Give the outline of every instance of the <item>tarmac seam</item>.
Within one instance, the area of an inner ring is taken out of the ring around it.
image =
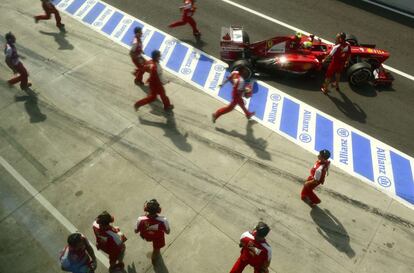
[[[18,172],[0,155],[0,163],[15,179],[30,195],[31,197],[18,207],[18,209],[25,205],[30,201],[34,199],[38,201],[53,217],[71,233],[79,231],[76,227],[45,198],[43,197],[42,193],[38,191]],[[109,268],[109,263],[108,258],[96,249],[95,245],[91,244],[91,246],[94,250],[96,256],[101,263],[107,268]],[[50,184],[42,188],[42,191],[50,186]],[[17,211],[16,208],[13,213]]]
[[[366,249],[365,253],[364,250],[361,258],[358,262],[356,266],[358,267],[356,272],[359,272],[358,268],[359,268],[365,258],[372,243],[374,239],[378,232],[380,226],[383,222],[386,219],[380,218],[373,233],[372,234],[371,238],[370,238],[368,243],[365,249]],[[390,201],[388,204],[387,209],[388,211],[392,203],[393,199],[390,199]]]
[[[200,217],[210,223],[203,215],[200,215],[211,202],[213,200],[217,197],[218,193],[222,191],[226,185],[232,181],[236,177],[247,161],[247,159],[245,159],[239,167],[223,186],[217,190],[215,194],[211,196],[211,197],[202,208],[198,211],[196,211],[193,207],[192,209],[197,213],[182,230],[177,236],[168,246],[165,250],[164,252],[168,249],[170,245],[171,245],[183,234],[185,230],[189,228],[194,221],[199,217]],[[229,238],[229,236],[219,228],[217,226],[213,225],[215,227],[224,235]],[[230,238],[233,242],[234,240]],[[148,270],[145,272],[148,272],[149,268]]]
[[[248,159],[250,163],[257,165],[262,168],[270,170],[271,172],[301,185],[303,185],[304,178],[300,177],[277,168],[273,166],[268,165],[256,159],[242,153],[234,150],[228,147],[212,141],[198,134],[190,132],[191,136],[195,139],[200,141],[211,147],[216,147],[217,150],[225,150],[228,154],[239,157],[241,160]],[[407,220],[393,214],[388,213],[357,200],[344,195],[340,193],[330,189],[322,187],[318,189],[318,191],[327,193],[336,199],[349,204],[353,206],[361,209],[388,220],[389,221],[406,227],[413,228],[414,224]],[[201,168],[191,161],[190,162],[198,168]],[[181,155],[184,159],[189,160],[182,155]],[[145,114],[148,115],[149,113]]]
[[[222,191],[226,185],[234,179],[247,161],[246,158],[236,171],[229,179],[226,183],[221,186],[217,191],[206,203],[202,208],[198,211],[189,204],[184,200],[162,184],[162,179],[160,181],[148,173],[147,171],[140,168],[135,164],[123,155],[114,149],[110,148],[115,152],[130,163],[134,167],[142,172],[148,177],[175,197],[182,202],[187,206],[192,209],[195,213],[194,217],[191,219],[189,221],[173,240],[169,243],[168,243],[166,248],[162,252],[162,253],[166,252],[175,241],[185,232],[199,216],[211,224],[212,223],[201,214],[201,213],[210,203],[216,197],[218,193]],[[233,239],[216,226],[212,225],[216,228],[223,234],[228,237],[233,241]],[[149,266],[149,268],[144,272],[149,272],[153,266]],[[151,136],[153,135],[146,132]],[[196,164],[195,167],[199,168]],[[189,159],[184,158],[187,160]]]
[[[133,128],[130,126],[121,131],[118,135],[111,137],[109,141],[105,143],[100,147],[99,147],[94,151],[65,172],[59,176],[55,178],[46,185],[36,192],[40,194],[49,188],[51,185],[63,180],[65,180],[81,169],[85,165],[93,160],[117,142],[126,134]],[[23,203],[0,220],[0,223],[6,219],[15,212],[36,197],[33,196],[25,201]],[[3,130],[0,126],[0,135]],[[1,155],[0,158],[1,160]]]
[[[48,172],[48,169],[40,162],[26,149],[17,141],[11,136],[7,133],[7,131],[0,126],[0,137],[3,137],[12,147],[18,151],[21,156],[29,162],[30,162],[33,167],[39,171],[42,175],[46,176]]]
[[[131,126],[127,127],[118,134],[114,136],[112,136],[108,142],[104,142],[102,146],[98,147],[97,149],[77,163],[75,165],[59,176],[53,179],[50,183],[51,184],[57,183],[57,182],[66,180],[68,178],[84,167],[86,165],[97,157],[102,154],[109,148],[113,145],[121,140],[123,136],[127,134],[127,133],[134,127]]]
[[[272,216],[266,212],[264,212],[269,218],[277,220],[276,221],[276,223],[278,223],[285,228],[289,232],[293,234],[298,238],[302,240],[308,244],[310,246],[317,249],[326,256],[330,258],[346,270],[350,272],[353,272],[346,268],[334,258],[330,256],[330,255],[319,248],[318,246],[314,245],[307,240],[301,236],[296,232],[294,232],[291,228],[284,224],[279,220]],[[259,211],[264,211],[259,207],[254,204],[254,203],[244,196],[237,192],[233,189],[229,187],[226,186],[226,189],[232,192],[250,204]],[[285,247],[277,242],[272,241],[272,244],[276,244],[282,247]]]
[[[325,188],[322,188],[318,191],[326,192],[335,198],[376,215],[387,219],[388,221],[396,223],[409,228],[414,228],[414,223],[395,215],[384,212],[377,208],[368,205],[360,201],[351,198],[333,190]],[[85,121],[80,119],[60,110],[53,104],[47,101],[39,100],[39,104],[54,113],[76,124],[77,125],[94,133],[109,138],[114,137],[115,135],[90,124]],[[286,172],[273,166],[271,166],[259,161],[254,158],[248,157],[249,161],[278,175],[294,182],[301,184],[303,183],[303,178]],[[224,150],[243,159],[248,156],[218,143],[213,142],[197,134],[190,132],[190,135],[194,137],[194,139],[204,142],[210,146],[219,148],[219,150]],[[133,144],[120,138],[120,143],[129,147],[133,147]],[[198,169],[200,169],[200,167],[196,165],[190,160],[190,163]],[[216,181],[217,179],[206,173],[206,175]],[[171,150],[175,153],[177,152],[167,146]],[[182,155],[180,155],[188,161],[188,159]],[[146,113],[145,115],[150,115],[150,113]],[[151,136],[153,136],[147,132],[149,131],[145,131]]]
[[[161,187],[163,188],[178,200],[194,211],[195,214],[193,218],[189,220],[189,221],[182,229],[174,239],[170,242],[167,245],[162,251],[162,253],[165,253],[173,244],[184,232],[197,218],[200,214],[200,213],[209,202],[209,200],[206,204],[199,212],[179,196],[162,184],[163,179],[159,180],[158,179],[154,177],[145,170],[136,165],[136,164],[119,152],[112,147],[111,148],[112,150],[127,161],[135,168],[144,173],[144,175],[151,179],[152,180]],[[150,265],[144,272],[149,272],[153,266]],[[214,195],[210,200],[211,202],[211,199],[215,197]],[[201,217],[205,219],[202,215]]]

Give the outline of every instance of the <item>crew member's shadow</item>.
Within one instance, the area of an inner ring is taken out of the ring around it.
[[[336,92],[341,96],[342,100],[330,95],[330,93],[328,93],[328,97],[337,107],[344,115],[352,119],[361,123],[366,123],[366,120],[367,116],[364,110],[357,104],[353,102],[341,91],[330,91],[332,92]]]
[[[74,47],[66,38],[66,31],[54,32],[47,32],[40,30],[39,32],[44,35],[51,36],[53,37],[55,41],[59,46],[58,50],[73,50],[74,48]]]
[[[264,139],[260,137],[261,138],[255,138],[254,134],[253,133],[253,125],[257,123],[257,122],[253,120],[249,120],[247,124],[246,130],[246,134],[244,135],[234,130],[228,131],[224,129],[220,128],[216,128],[216,130],[222,133],[235,137],[237,137],[244,141],[255,153],[258,157],[264,160],[271,160],[271,154],[265,150],[268,144],[267,140]]]
[[[160,255],[155,262],[155,264],[153,266],[154,272],[157,273],[169,273],[169,272],[165,264],[162,256]]]
[[[30,117],[30,123],[36,123],[45,121],[47,117],[45,114],[41,113],[40,109],[38,105],[38,99],[34,91],[29,88],[25,90],[27,94],[22,96],[15,96],[15,101],[18,102],[24,101],[24,105],[26,111]]]
[[[134,263],[130,264],[132,265],[127,265],[126,272],[129,273],[137,273],[136,268]]]
[[[164,136],[170,138],[172,142],[176,145],[176,147],[183,151],[187,152],[191,152],[192,148],[191,144],[187,142],[188,133],[183,134],[178,130],[173,112],[172,112],[165,114],[166,119],[166,123],[162,122],[158,122],[154,121],[146,120],[139,116],[139,120],[141,124],[145,125],[158,127],[163,129],[165,133],[164,132]]]
[[[350,258],[354,258],[355,254],[354,250],[350,247],[350,238],[347,232],[344,227],[338,219],[327,209],[323,210],[317,206],[311,210],[310,214],[314,222],[318,225],[317,230],[321,236],[325,239],[339,251],[344,253]]]

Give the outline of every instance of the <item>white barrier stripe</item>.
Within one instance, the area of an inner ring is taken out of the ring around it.
[[[166,37],[160,47],[159,50],[161,53],[162,60],[161,61],[161,65],[162,63],[165,67],[170,58],[172,53],[173,52],[175,47],[179,41],[170,37]]]
[[[96,0],[86,0],[81,7],[75,12],[74,16],[79,18],[82,19],[85,17],[94,6],[96,4]]]
[[[115,11],[113,8],[109,7],[105,7],[104,9],[94,21],[90,26],[91,26],[97,30],[99,31],[109,20]],[[109,36],[105,33],[101,31],[100,32],[100,33],[108,37]],[[89,25],[88,23],[87,25]]]
[[[202,53],[197,50],[195,50],[191,47],[189,47],[189,49],[183,61],[179,70],[178,71],[179,76],[189,81],[191,81],[191,79],[194,74],[197,65],[199,60]]]
[[[74,3],[74,0],[62,0],[56,7],[60,9],[61,9],[65,10],[73,1]]]
[[[354,168],[353,159],[353,154],[352,139],[351,132],[346,124],[333,122],[333,131],[334,159],[337,163],[339,165],[348,172],[353,172]]]
[[[383,148],[380,142],[372,140],[371,143],[371,148],[373,168],[374,179],[374,183],[375,183],[384,190],[392,194],[396,194],[396,192],[393,173],[391,159],[389,150]]]
[[[306,105],[300,104],[299,114],[298,127],[298,140],[299,140],[304,144],[302,144],[305,148],[309,150],[313,150],[315,146],[315,134],[316,116],[316,112],[309,109]]]
[[[125,34],[128,30],[130,26],[131,26],[133,22],[133,18],[132,18],[128,16],[124,16],[120,22],[117,25],[111,34],[111,37],[120,41],[121,41]]]

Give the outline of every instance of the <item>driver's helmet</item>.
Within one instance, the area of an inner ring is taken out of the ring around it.
[[[302,36],[302,33],[300,32],[296,32],[295,37],[296,40],[301,40]]]
[[[311,49],[312,45],[312,42],[310,41],[305,41],[303,44],[303,48],[306,49]]]

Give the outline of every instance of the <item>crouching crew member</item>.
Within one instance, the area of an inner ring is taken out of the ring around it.
[[[329,157],[330,159],[330,152],[325,149],[319,152],[318,159],[313,166],[310,171],[310,175],[305,182],[301,194],[301,199],[309,205],[309,206],[314,207],[322,201],[318,197],[313,190],[321,184],[324,184],[325,178],[327,174],[330,164]]]

